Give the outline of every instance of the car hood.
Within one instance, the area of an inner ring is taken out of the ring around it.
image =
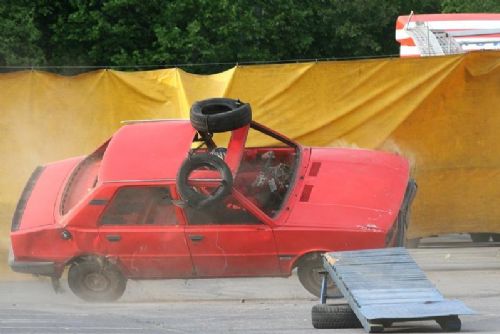
[[[318,227],[329,227],[337,229],[387,231],[395,221],[402,203],[409,178],[409,166],[407,160],[400,156],[384,152],[357,149],[312,148],[310,161],[298,199],[291,209],[290,215],[287,221],[287,225]]]

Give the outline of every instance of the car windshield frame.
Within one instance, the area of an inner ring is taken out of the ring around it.
[[[288,188],[281,201],[280,204],[273,213],[266,212],[261,206],[252,202],[254,207],[264,214],[268,218],[275,219],[279,216],[288,201],[296,183],[302,154],[301,146],[296,142],[284,136],[261,124],[254,121],[250,122],[250,128],[264,135],[272,138],[285,145],[285,148],[290,148],[294,150],[294,154],[290,177],[289,176]],[[248,146],[244,145],[243,149],[262,148],[283,148],[279,146],[265,146],[261,147],[257,146]],[[240,167],[235,175],[235,182],[238,178]],[[235,188],[247,198],[248,196],[237,188]],[[241,168],[241,161],[240,166]]]

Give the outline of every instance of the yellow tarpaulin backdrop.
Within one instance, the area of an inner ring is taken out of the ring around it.
[[[219,74],[204,76],[190,74],[178,69],[170,69],[133,73],[104,70],[68,77],[35,71],[27,71],[0,75],[0,152],[2,159],[0,166],[0,252],[7,250],[10,220],[15,204],[29,175],[36,165],[76,155],[87,154],[119,128],[121,120],[159,118],[187,118],[190,105],[197,100],[210,97],[225,96],[250,102],[254,112],[254,119],[291,137],[306,145],[323,146],[345,145],[396,151],[410,159],[420,189],[413,208],[410,236],[415,237],[454,232],[500,232],[500,206],[496,203],[500,196],[500,52],[482,52],[455,56],[406,59],[385,59],[250,66],[239,66]]]

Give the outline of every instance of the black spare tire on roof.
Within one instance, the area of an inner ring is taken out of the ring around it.
[[[193,104],[190,111],[190,119],[192,125],[197,131],[214,133],[230,131],[240,128],[249,124],[252,119],[252,113],[250,105],[237,100],[226,98],[213,98],[209,99],[198,101]]]
[[[189,206],[197,208],[206,207],[221,200],[231,193],[233,182],[231,171],[225,162],[221,158],[216,155],[203,153],[190,155],[182,164],[177,175],[176,185],[180,196]],[[213,192],[207,194],[200,191],[200,189],[196,189],[189,184],[189,176],[193,171],[207,167],[210,170],[216,170],[222,178],[221,183]]]

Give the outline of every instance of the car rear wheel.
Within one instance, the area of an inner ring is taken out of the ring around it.
[[[68,283],[70,288],[76,296],[86,301],[93,302],[110,302],[119,299],[123,294],[125,290],[127,280],[116,266],[98,259],[87,259],[75,262],[71,266],[68,273]]]
[[[297,272],[299,280],[305,289],[315,296],[320,297],[322,284],[323,274],[321,274],[324,270],[319,253],[317,256],[303,261],[299,263]],[[327,286],[327,296],[330,298],[341,298],[342,295],[332,279],[328,275]]]

